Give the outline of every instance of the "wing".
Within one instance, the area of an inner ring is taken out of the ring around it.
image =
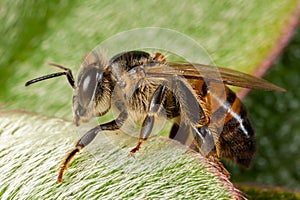
[[[282,92],[286,90],[265,80],[245,73],[230,69],[226,68],[219,67],[200,64],[180,63],[175,63],[169,62],[164,65],[147,66],[144,68],[146,76],[163,77],[167,77],[177,75],[181,75],[188,79],[192,78],[195,79],[203,79],[206,81],[211,81],[218,82],[223,84],[241,87],[246,88],[262,90],[270,90]]]

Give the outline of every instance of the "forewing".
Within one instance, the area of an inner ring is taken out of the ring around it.
[[[188,79],[192,78],[203,79],[206,81],[211,81],[218,82],[223,84],[241,87],[246,88],[262,90],[284,91],[286,90],[269,82],[265,80],[245,73],[230,69],[226,68],[219,67],[200,64],[180,63],[175,63],[169,62],[164,65],[148,66],[144,68],[146,76],[165,77],[177,75],[181,75]]]

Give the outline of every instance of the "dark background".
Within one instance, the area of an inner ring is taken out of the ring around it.
[[[232,174],[232,180],[236,182],[254,182],[266,185],[270,185],[283,186],[293,188],[300,189],[300,27],[296,31],[292,39],[265,76],[265,79],[286,89],[285,93],[259,91],[251,91],[244,100],[244,102],[248,108],[253,123],[256,129],[258,150],[252,169],[246,170],[240,168],[229,164],[230,170]]]

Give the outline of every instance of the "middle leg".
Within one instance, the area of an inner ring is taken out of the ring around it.
[[[141,147],[142,143],[148,139],[152,132],[153,127],[154,123],[154,115],[159,112],[160,109],[162,105],[162,103],[164,96],[166,87],[164,83],[162,83],[155,91],[151,99],[148,110],[148,113],[146,117],[143,122],[142,126],[136,147],[131,150],[130,152],[130,156],[134,156],[134,155]]]

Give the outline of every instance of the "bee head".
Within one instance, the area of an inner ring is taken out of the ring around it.
[[[107,62],[104,57],[93,52],[91,52],[85,59],[80,68],[78,75],[77,81],[77,85],[74,91],[73,98],[73,103],[74,121],[77,126],[82,122],[89,121],[92,117],[101,116],[105,114],[110,108],[111,91],[113,86],[110,73],[107,66],[108,66]]]

